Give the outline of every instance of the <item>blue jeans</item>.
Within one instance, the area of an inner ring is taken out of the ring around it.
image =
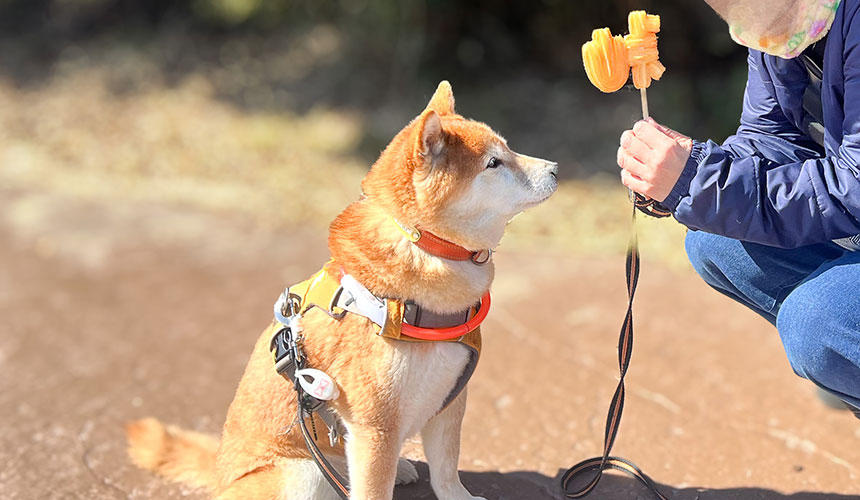
[[[809,380],[856,408],[860,408],[860,252],[849,252],[832,243],[812,245],[794,249],[783,249],[745,242],[699,231],[688,231],[686,239],[687,254],[696,271],[712,287],[748,307],[776,326],[791,365],[796,374]]]

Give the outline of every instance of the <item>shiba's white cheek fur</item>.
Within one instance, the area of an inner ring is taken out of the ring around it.
[[[448,206],[445,212],[453,226],[466,231],[472,238],[479,239],[483,248],[493,248],[499,243],[507,223],[513,216],[549,195],[554,188],[543,190],[526,184],[519,179],[507,168],[483,171],[473,180],[468,189]],[[547,191],[541,195],[536,191]]]

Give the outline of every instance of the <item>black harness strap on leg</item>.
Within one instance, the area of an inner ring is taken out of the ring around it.
[[[618,352],[620,379],[610,405],[606,424],[603,453],[601,457],[587,459],[573,466],[562,475],[561,485],[566,498],[581,498],[592,492],[601,478],[604,471],[610,468],[626,472],[640,481],[659,499],[668,500],[665,496],[657,490],[652,480],[634,464],[626,459],[610,455],[620,424],[624,403],[625,390],[624,381],[631,358],[633,345],[633,301],[638,282],[640,258],[635,228],[634,227],[628,247],[626,259],[626,277],[628,292],[628,303],[626,315],[622,325],[619,339]],[[577,490],[569,490],[571,481],[582,474],[591,471],[596,473],[585,486]],[[636,209],[641,209],[638,203],[634,203],[633,218],[635,222]]]
[[[350,494],[347,480],[339,473],[325,457],[315,442],[316,434],[312,435],[308,429],[306,421],[307,417],[313,418],[312,414],[323,407],[323,402],[306,393],[295,378],[295,370],[304,368],[304,358],[289,326],[283,326],[273,337],[270,347],[273,355],[277,372],[294,385],[297,397],[297,419],[304,441],[322,475],[342,500],[348,500]]]

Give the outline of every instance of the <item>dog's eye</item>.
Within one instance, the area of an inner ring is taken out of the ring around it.
[[[486,166],[486,168],[496,168],[502,165],[502,161],[494,157],[491,157]]]

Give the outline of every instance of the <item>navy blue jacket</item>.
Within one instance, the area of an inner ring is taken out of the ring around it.
[[[806,133],[809,117],[802,107],[802,98],[809,81],[807,70],[799,59],[786,60],[750,49],[748,78],[740,124],[736,133],[720,145],[712,141],[695,142],[689,159],[676,185],[663,204],[672,211],[676,219],[688,227],[747,241],[782,247],[796,247],[860,234],[860,77],[860,0],[842,0],[827,38],[823,67],[822,90],[823,123],[825,130],[824,149]]]

